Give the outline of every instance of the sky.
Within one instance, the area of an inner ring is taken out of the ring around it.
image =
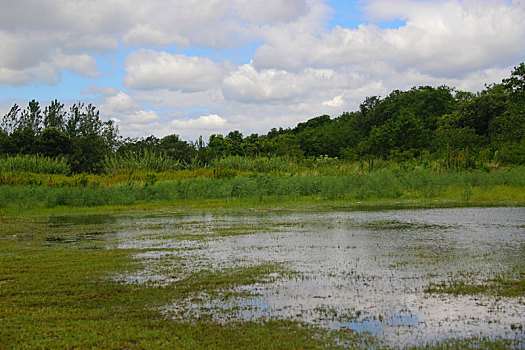
[[[298,123],[323,114],[336,117],[347,111],[356,111],[367,96],[386,96],[394,89],[404,90],[423,85],[439,86],[444,84],[463,90],[475,92],[510,75],[511,70],[525,59],[525,0],[190,0],[0,0],[0,116],[4,115],[15,102],[25,108],[29,100],[36,99],[43,107],[56,98],[67,106],[77,102],[93,103],[100,111],[103,120],[115,120],[123,137],[136,137],[178,135],[184,140],[193,141],[202,135],[206,141],[210,134],[239,130],[246,136],[252,133],[266,134],[273,127],[293,127]]]

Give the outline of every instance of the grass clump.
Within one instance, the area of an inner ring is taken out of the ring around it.
[[[411,347],[407,349],[416,350],[421,349],[430,350],[446,350],[479,349],[489,349],[498,350],[511,349],[515,349],[518,345],[515,341],[507,339],[493,339],[484,337],[482,338],[456,339],[450,339],[439,342],[430,343],[423,346]]]
[[[461,280],[437,283],[432,283],[425,288],[425,293],[442,293],[456,295],[474,295],[479,294],[492,295],[504,297],[521,297],[525,296],[525,277],[509,279],[501,276],[497,276],[482,283],[472,283]]]

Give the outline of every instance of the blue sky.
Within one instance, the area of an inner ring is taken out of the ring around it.
[[[364,0],[354,1],[330,0],[204,0],[197,2],[188,0],[108,1],[0,0],[0,99],[0,112],[2,116],[15,102],[24,107],[31,98],[45,105],[55,98],[68,105],[79,101],[96,104],[104,118],[116,120],[123,136],[140,137],[153,134],[159,137],[174,133],[192,141],[201,135],[239,130],[245,135],[255,132],[264,134],[273,127],[288,127],[321,114],[339,115],[345,111],[356,110],[365,97],[373,95],[384,96],[394,89],[405,89],[420,85],[447,85],[470,91],[481,90],[486,83],[498,82],[525,58],[525,6],[523,0]]]

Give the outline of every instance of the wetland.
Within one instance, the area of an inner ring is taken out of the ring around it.
[[[448,208],[363,211],[355,210],[297,210],[247,209],[211,210],[204,209],[127,211],[86,214],[37,215],[21,224],[16,217],[3,217],[2,260],[6,262],[27,250],[69,255],[93,254],[103,261],[103,256],[113,256],[119,265],[100,271],[96,285],[108,285],[126,295],[136,295],[130,300],[113,300],[111,308],[127,308],[126,303],[134,302],[132,309],[143,310],[158,323],[207,329],[248,329],[273,325],[285,333],[300,329],[304,340],[291,340],[290,348],[306,340],[307,347],[356,347],[397,348],[435,346],[449,342],[487,342],[513,348],[525,348],[525,207],[485,208]],[[9,269],[2,272],[0,288],[4,289],[4,309],[28,303],[22,297],[16,298],[7,292],[23,274]],[[45,272],[57,289],[63,282],[50,270]],[[96,288],[91,292],[91,298],[99,298],[101,291]],[[204,348],[211,345],[196,343]],[[129,309],[122,317],[129,317]]]

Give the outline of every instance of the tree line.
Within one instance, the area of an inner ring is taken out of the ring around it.
[[[425,155],[440,158],[448,162],[461,156],[468,160],[477,158],[509,164],[525,164],[525,63],[520,63],[503,82],[487,85],[481,92],[473,93],[444,86],[419,86],[406,91],[394,90],[387,97],[372,96],[365,99],[357,111],[344,113],[335,118],[325,115],[313,118],[292,128],[273,128],[266,134],[252,134],[245,137],[238,129],[225,135],[212,134],[206,144],[201,138],[195,142],[185,141],[175,134],[160,138],[151,135],[145,138],[122,138],[114,121],[101,121],[98,109],[92,105],[76,104],[67,109],[57,99],[43,109],[38,101],[32,100],[23,111],[16,103],[2,119],[0,125],[0,155],[35,154],[51,157],[63,157],[67,159],[73,172],[102,172],[105,157],[145,154],[153,152],[189,165],[205,166],[214,159],[230,156],[287,156],[296,158],[326,156],[358,161],[380,158],[400,161]]]

